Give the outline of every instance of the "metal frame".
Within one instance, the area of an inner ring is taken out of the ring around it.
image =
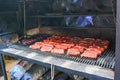
[[[54,80],[54,75],[55,67],[52,63],[51,65],[51,80]]]
[[[49,56],[41,54],[39,54],[43,52],[38,52],[40,53],[32,51],[31,53],[31,51],[27,51],[23,50],[10,47],[7,48],[3,49],[0,50],[1,51],[1,55],[2,54],[18,58],[24,60],[40,65],[41,65],[51,68],[51,80],[54,78],[54,69],[68,73],[76,75],[78,75],[93,79],[98,80],[110,80],[114,79],[114,71],[110,70],[112,69],[107,69],[96,66],[89,65],[80,63],[79,64],[76,62],[65,59],[57,58],[58,57]],[[2,70],[5,72],[5,69]],[[4,65],[3,63],[2,65]]]
[[[117,13],[116,20],[117,18],[116,23],[116,54],[115,58],[116,58],[115,71],[115,78],[113,79],[118,80],[120,80],[120,8],[119,10],[120,6],[120,0],[117,0]]]
[[[5,66],[4,59],[2,54],[0,54],[0,60],[2,68],[3,76],[4,74],[4,80],[8,80],[7,77]]]
[[[120,6],[120,0],[117,0],[117,18],[116,22],[117,20],[116,27],[116,55],[115,59],[116,57],[115,71],[115,75],[114,80],[120,80],[120,58],[119,60],[120,56],[120,21],[119,23],[120,19],[120,14],[119,16],[120,12],[119,8]],[[5,53],[7,55],[19,58],[29,61],[39,64],[41,64],[45,66],[49,66],[50,68],[50,64],[46,64],[38,61],[33,60],[28,58],[22,57],[18,55],[16,55]],[[0,60],[2,68],[2,69],[4,76],[4,80],[7,80],[7,77],[5,67],[3,55],[2,51],[0,54]],[[86,75],[85,73],[81,72],[79,73],[82,73],[89,77],[93,77],[92,76],[95,78],[96,77],[98,78],[96,79],[107,80],[106,78],[101,78],[98,76],[92,75],[90,76],[90,74]],[[59,67],[60,66],[56,66],[55,65],[56,69],[61,70],[65,70],[65,72],[70,72],[74,70],[71,70]],[[79,71],[74,71],[77,72]],[[52,66],[51,68],[53,68]],[[54,72],[53,70],[52,72]]]
[[[24,37],[26,37],[26,0],[24,0],[23,5],[24,5],[23,7],[24,9],[23,8],[24,12]]]

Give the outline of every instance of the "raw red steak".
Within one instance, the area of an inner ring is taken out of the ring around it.
[[[40,49],[40,46],[38,45],[30,45],[29,48],[34,49]]]
[[[63,44],[59,44],[57,45],[56,43],[55,48],[64,49],[65,50],[72,47],[73,46],[75,45],[73,44],[69,44],[61,43]]]
[[[90,46],[86,43],[79,43],[79,46],[84,46],[82,47],[88,48]]]
[[[95,39],[93,38],[85,38],[82,40],[89,41],[95,41]]]
[[[89,48],[85,51],[93,51],[97,53],[99,55],[101,55],[102,51],[98,49],[94,48]]]
[[[99,46],[94,45],[89,47],[90,48],[94,48],[99,50],[103,52],[105,49]]]
[[[46,52],[50,52],[51,51],[53,47],[47,46],[43,46],[41,49],[41,51]]]
[[[60,43],[52,42],[47,43],[50,44],[54,46],[59,44]]]
[[[69,55],[76,56],[80,56],[80,53],[78,49],[70,48],[69,50],[68,48],[67,54]]]
[[[85,47],[81,46],[75,46],[71,48],[77,49],[81,52],[83,52],[85,49]]]
[[[42,47],[43,43],[41,42],[37,42],[34,44],[29,46],[29,48],[34,49],[40,49]]]
[[[44,43],[42,46],[43,47],[53,47],[51,48],[55,47],[51,44]]]
[[[55,48],[51,50],[51,53],[60,54],[64,54],[64,49],[61,49]]]
[[[98,55],[93,53],[87,52],[83,52],[85,53],[81,54],[81,57],[91,58],[95,59],[99,56]]]

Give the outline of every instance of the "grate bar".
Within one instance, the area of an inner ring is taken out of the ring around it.
[[[110,48],[103,52],[103,54],[96,59],[82,58],[84,57],[80,58],[82,57],[77,57],[71,56],[64,54],[65,55],[60,55],[49,53],[45,53],[47,54],[44,53],[40,53],[42,54],[48,56],[53,56],[59,58],[65,59],[73,61],[80,63],[82,63],[90,65],[101,66],[99,67],[114,69],[115,63],[115,52],[113,48],[111,46]],[[41,52],[37,50],[32,50],[27,47],[22,46],[18,45],[12,45],[9,47],[11,47],[24,50],[27,51],[34,51],[38,53],[39,53]]]

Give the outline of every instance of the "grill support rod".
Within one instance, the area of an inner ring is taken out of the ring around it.
[[[119,10],[120,4],[120,0],[116,0],[116,8],[117,6],[116,10],[117,8],[116,12],[117,10],[116,21],[116,48],[115,52],[116,50],[115,54],[116,52],[115,57],[115,61],[116,59],[115,66],[115,78],[114,76],[115,80],[120,80],[120,8]]]
[[[51,80],[55,79],[54,78],[54,74],[55,68],[53,64],[51,64]]]
[[[2,70],[4,76],[4,80],[8,80],[7,77],[5,66],[4,59],[2,53],[0,53],[0,59]]]
[[[24,7],[23,5],[24,13],[24,37],[26,37],[26,0],[24,0]]]

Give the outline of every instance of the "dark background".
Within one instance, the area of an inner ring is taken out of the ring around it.
[[[93,19],[92,18],[93,23],[89,25],[91,25],[95,27],[115,27],[115,17],[113,13],[115,13],[115,9],[112,3],[111,4],[111,0],[98,0],[100,1],[92,0],[26,0],[26,25],[27,29],[28,29],[39,26],[45,27],[43,26],[58,27],[80,27],[80,26],[75,24],[79,16],[84,18],[88,15],[92,17]],[[7,32],[16,31],[20,33],[24,32],[23,31],[23,7],[24,3],[23,0],[0,0],[0,33]],[[66,19],[69,17],[37,17],[39,16],[43,16],[57,15],[61,16],[62,15],[72,15],[70,14],[77,15],[77,16],[71,18],[68,25],[66,25]],[[85,14],[84,16],[82,15]],[[106,15],[108,16],[105,16]]]

